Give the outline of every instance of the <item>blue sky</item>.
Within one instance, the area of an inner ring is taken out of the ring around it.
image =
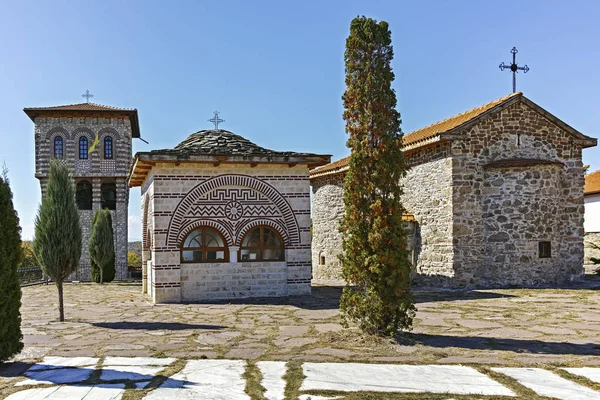
[[[134,152],[174,146],[194,131],[207,128],[214,109],[227,121],[220,127],[236,132],[263,146],[275,149],[332,154],[334,159],[347,155],[341,99],[344,88],[343,52],[350,21],[358,14],[388,21],[393,37],[398,105],[405,133],[511,93],[511,75],[498,69],[500,62],[510,62],[510,49],[515,45],[519,51],[517,62],[530,65],[530,73],[518,75],[518,87],[526,96],[580,131],[592,137],[599,137],[600,54],[598,50],[600,1],[523,1],[514,3],[482,1],[224,1],[12,1],[0,0],[0,160],[7,163],[25,240],[33,236],[33,221],[40,199],[39,183],[34,177],[33,124],[21,110],[25,107],[81,103],[81,94],[88,88],[97,103],[138,109],[142,135],[150,144],[134,140]],[[139,188],[134,188],[130,197],[130,239],[139,239]],[[584,150],[584,162],[594,169],[600,169],[600,149]]]

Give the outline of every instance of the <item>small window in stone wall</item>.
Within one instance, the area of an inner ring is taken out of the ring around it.
[[[325,265],[325,256],[324,252],[321,252],[319,256],[319,265]]]
[[[62,159],[64,158],[64,154],[63,139],[61,136],[57,136],[54,140],[54,158],[58,159]]]
[[[88,181],[83,180],[78,182],[76,186],[76,202],[78,206],[78,209],[83,210],[92,210],[92,184]]]
[[[87,137],[81,137],[79,140],[79,159],[86,160],[88,159],[88,141]]]
[[[551,242],[547,241],[540,241],[539,244],[539,258],[551,258]]]
[[[229,252],[224,237],[216,229],[208,227],[201,227],[191,232],[185,239],[181,248],[181,262],[186,263],[213,262],[226,262],[229,258]]]
[[[101,188],[101,208],[105,208],[111,210],[116,210],[116,183],[102,183]]]
[[[284,261],[284,248],[283,241],[278,233],[269,227],[265,226],[261,226],[252,229],[246,233],[242,241],[238,259],[243,262],[248,261]]]
[[[113,159],[113,141],[112,137],[109,136],[104,139],[104,158],[107,159]]]

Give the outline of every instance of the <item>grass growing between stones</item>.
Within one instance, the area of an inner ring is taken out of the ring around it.
[[[574,382],[583,386],[585,386],[600,392],[600,383],[597,383],[585,377],[578,375],[570,373],[562,369],[556,368],[551,371],[561,377]]]
[[[297,400],[300,393],[300,388],[302,383],[305,378],[302,368],[302,362],[295,360],[287,362],[287,369],[285,374],[283,378],[286,382],[285,391],[284,390],[285,400]]]
[[[263,377],[261,372],[255,362],[248,361],[243,377],[246,382],[245,392],[249,395],[252,400],[264,400],[264,394],[266,390],[261,383]]]
[[[493,371],[489,367],[477,366],[470,366],[511,390],[516,394],[519,399],[532,399],[530,400],[544,399],[544,397],[539,396],[532,390],[522,385],[516,380],[508,376],[498,372]],[[501,398],[507,398],[502,396]]]
[[[380,392],[369,392],[365,391],[353,392],[321,391],[311,391],[302,392],[302,395],[330,397],[339,400],[496,400],[523,399],[530,400],[547,399],[539,396],[529,398],[528,397],[489,396],[475,395],[464,395],[433,393],[402,393]]]

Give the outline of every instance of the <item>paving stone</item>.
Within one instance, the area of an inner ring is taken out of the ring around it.
[[[279,332],[280,336],[285,337],[296,337],[305,335],[308,331],[308,326],[298,325],[294,326],[280,326],[279,328]]]
[[[306,394],[298,397],[299,400],[330,400],[341,399],[344,397],[335,396],[337,397],[330,397],[314,395],[306,395]]]
[[[256,363],[263,377],[261,384],[267,391],[263,394],[267,400],[284,400],[285,396],[284,394],[286,383],[283,377],[286,372],[286,362],[280,361],[262,361]]]
[[[315,390],[360,391],[393,392],[420,392],[515,396],[512,391],[472,368],[463,366],[418,365],[395,365],[373,364],[339,363],[304,363],[302,367],[306,378],[302,384],[300,391]]]
[[[132,344],[125,343],[121,343],[119,344],[114,344],[104,347],[105,350],[140,350],[144,349],[144,345]]]
[[[85,367],[83,368],[63,368],[35,371],[29,371],[24,374],[28,379],[16,383],[16,386],[50,384],[78,383],[87,380],[94,370],[94,367]]]
[[[577,335],[577,332],[571,329],[565,328],[556,327],[542,326],[535,326],[531,327],[531,329],[539,331],[545,333],[553,335]]]
[[[287,338],[275,340],[274,343],[277,347],[278,346],[289,348],[299,347],[317,342],[317,338],[303,338],[293,337],[291,338]]]
[[[527,339],[540,337],[542,335],[541,333],[533,332],[527,330],[511,328],[498,328],[483,332],[482,336],[496,338],[506,338],[510,339],[519,338]]]
[[[241,335],[241,332],[205,332],[197,336],[195,341],[201,344],[210,345],[216,345],[225,344]]]
[[[477,329],[494,328],[498,328],[503,326],[503,325],[496,322],[487,321],[481,320],[475,320],[460,319],[456,320],[456,324],[457,323],[468,328]]]
[[[226,353],[225,356],[227,358],[251,359],[254,359],[259,357],[265,353],[265,349],[259,348],[235,348]]]
[[[137,381],[144,380],[150,380],[166,367],[160,366],[137,366],[139,365],[131,366],[118,365],[114,366],[106,366],[102,368],[100,379],[104,381],[127,380]]]
[[[328,348],[314,348],[316,349],[311,349],[306,351],[305,353],[308,354],[312,354],[327,355],[342,358],[346,358],[350,356],[355,355],[355,353],[349,350],[342,349]]]
[[[329,323],[327,324],[315,324],[315,328],[319,333],[334,332],[340,331],[344,329],[340,324],[337,324]]]
[[[167,358],[145,357],[106,357],[103,363],[103,367],[108,365],[113,366],[167,366],[171,364],[177,360],[174,358]]]
[[[245,385],[245,380],[242,375],[245,371],[246,362],[241,360],[193,360],[187,362],[186,366],[178,373],[165,380],[161,386],[150,393],[144,398],[150,400],[164,400],[165,398],[188,399],[225,400],[250,400],[249,396],[244,393]]]
[[[125,384],[100,384],[92,386],[64,386],[44,388],[29,389],[15,393],[7,397],[6,400],[61,400],[70,399],[77,400],[81,399],[90,400],[120,400],[123,395]]]
[[[586,387],[580,385],[556,375],[549,371],[538,368],[492,368],[493,371],[505,374],[516,380],[521,384],[534,391],[539,395],[565,400],[596,400],[600,399],[600,393]]]
[[[564,370],[572,374],[582,376],[596,383],[600,383],[600,368],[582,367],[584,368],[564,368]]]

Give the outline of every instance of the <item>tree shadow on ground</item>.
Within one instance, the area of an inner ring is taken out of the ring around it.
[[[110,329],[137,330],[170,330],[174,331],[189,330],[220,330],[227,327],[216,325],[194,324],[162,322],[142,322],[120,321],[118,322],[99,322],[91,323],[91,325],[98,327]]]
[[[538,340],[514,339],[482,337],[453,336],[418,333],[410,333],[396,337],[396,342],[401,345],[410,346],[419,344],[430,347],[441,348],[447,348],[452,347],[473,350],[487,350],[512,351],[517,353],[534,354],[569,355],[583,355],[600,356],[600,344],[592,343],[577,344],[564,342],[549,342]]]
[[[26,371],[34,365],[34,363],[17,361],[12,362],[6,362],[4,363],[0,362],[0,377],[9,378],[17,377],[22,375]]]

